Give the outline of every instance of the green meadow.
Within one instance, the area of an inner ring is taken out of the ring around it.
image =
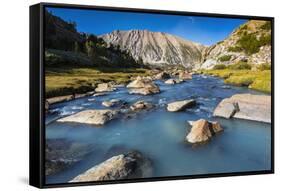
[[[216,76],[222,78],[223,78],[225,83],[228,84],[239,86],[245,86],[251,89],[252,89],[268,93],[272,92],[271,91],[271,69],[269,64],[263,64],[259,66],[255,67],[246,63],[240,63],[242,62],[235,64],[233,64],[228,66],[222,65],[217,65],[213,68],[215,69],[205,70],[200,70],[200,73]]]

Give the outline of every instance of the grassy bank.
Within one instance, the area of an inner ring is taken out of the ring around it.
[[[89,67],[65,68],[61,68],[55,67],[57,68],[46,68],[46,96],[47,98],[65,95],[69,95],[75,93],[82,93],[94,90],[94,87],[99,83],[112,81],[120,84],[129,82],[131,77],[140,76],[144,76],[149,75],[149,70],[140,68],[105,68]]]
[[[271,91],[271,70],[267,67],[257,68],[253,69],[250,67],[241,67],[239,70],[239,67],[235,68],[233,64],[231,67],[222,67],[219,69],[203,70],[199,71],[204,74],[211,75],[223,78],[225,83],[240,86],[245,86],[251,89],[252,89],[268,93],[272,92]]]

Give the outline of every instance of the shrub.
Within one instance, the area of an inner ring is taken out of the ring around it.
[[[241,30],[247,30],[249,28],[247,27],[249,26],[245,25],[241,27]]]
[[[264,63],[257,66],[258,71],[259,70],[262,71],[267,70],[271,70],[271,64],[267,63]]]
[[[253,54],[258,52],[260,47],[260,43],[258,39],[257,39],[255,34],[251,33],[253,34],[247,34],[242,36],[238,41],[239,47],[241,47],[241,49],[245,51],[246,54]]]
[[[232,56],[230,55],[224,55],[218,58],[218,60],[222,62],[229,61],[230,60]]]
[[[259,40],[260,46],[270,45],[271,43],[271,35],[265,35],[267,36],[263,35],[262,35]]]
[[[232,46],[234,47],[230,47],[229,46],[228,51],[233,52],[241,52],[242,50],[242,48],[238,46]]]
[[[246,62],[243,62],[242,61],[238,62],[239,63],[229,65],[228,68],[234,70],[250,70],[251,69],[251,65]]]
[[[259,50],[261,46],[270,45],[271,43],[271,35],[263,35],[258,39],[257,40],[256,34],[253,33],[249,34],[244,34],[237,42],[238,46],[233,49],[235,53],[235,50],[244,50],[246,54],[253,54],[259,52]]]
[[[227,67],[223,64],[218,64],[214,65],[212,69],[217,70],[227,69],[225,68]]]
[[[271,28],[271,23],[268,21],[260,27],[261,29],[266,30],[270,30]]]

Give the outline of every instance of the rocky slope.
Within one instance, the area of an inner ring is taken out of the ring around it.
[[[266,21],[250,20],[235,30],[224,40],[206,49],[205,56],[205,60],[200,68],[211,68],[217,64],[225,64],[225,65],[239,62],[240,61],[247,62],[250,64],[256,64],[271,63],[271,29],[270,22]]]
[[[46,32],[45,41],[45,45],[46,49],[45,53],[46,65],[51,67],[59,65],[72,66],[78,65],[115,67],[135,67],[140,65],[127,53],[122,51],[116,47],[108,46],[103,40],[92,34],[79,33],[76,29],[76,22],[67,22],[59,17],[53,15],[46,10],[45,17],[46,21],[45,34]]]
[[[110,33],[100,36],[103,40],[109,44],[120,47],[121,50],[125,50],[129,52],[133,57],[135,59],[142,62],[147,65],[152,66],[160,67],[167,66],[176,66],[180,65],[187,68],[191,68],[198,67],[202,62],[204,58],[202,53],[206,47],[197,43],[192,42],[166,33],[158,32],[153,32],[146,30],[137,30],[121,31],[117,30]]]

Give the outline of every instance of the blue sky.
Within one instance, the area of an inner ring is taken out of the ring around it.
[[[77,30],[80,32],[91,33],[97,35],[108,33],[114,30],[125,30],[138,29],[142,30],[145,29],[156,32],[164,32],[179,36],[186,39],[206,45],[211,45],[226,38],[235,28],[247,21],[242,19],[217,18],[211,17],[187,16],[156,14],[138,13],[134,13],[111,11],[84,10],[80,9],[57,8],[46,8],[54,14],[67,21],[75,21],[77,24]]]

